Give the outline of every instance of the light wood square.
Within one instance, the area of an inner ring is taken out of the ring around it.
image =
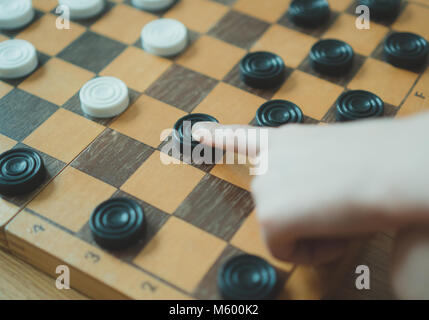
[[[177,59],[177,63],[195,71],[196,71],[214,78],[220,80],[235,66],[246,53],[246,51],[227,43],[208,36],[202,36],[193,44]]]
[[[263,241],[262,236],[260,230],[260,226],[257,220],[256,213],[252,212],[231,240],[231,244],[244,251],[251,254],[259,256],[265,259],[272,264],[281,269],[285,271],[289,271],[293,268],[292,264],[283,262],[275,258],[271,255]]]
[[[60,106],[70,99],[75,94],[76,94],[85,83],[93,78],[95,74],[62,60],[56,58],[52,58],[44,65],[19,85],[19,88]]]
[[[412,32],[421,35],[429,41],[429,8],[424,7],[420,5],[412,4],[408,4],[404,11],[400,15],[392,26],[393,30],[404,32]]]
[[[217,164],[213,168],[210,172],[210,174],[235,185],[239,187],[248,191],[251,191],[251,181],[253,180],[253,176],[250,175],[249,170],[251,166],[249,163],[243,164],[239,164],[237,153],[234,156],[234,164],[226,164],[226,156],[224,157],[222,162]]]
[[[194,109],[193,113],[203,113],[212,115],[222,123],[225,124],[248,124],[255,116],[257,110],[265,101],[264,99],[229,85],[221,82],[217,85],[203,101]]]
[[[136,42],[139,38],[143,27],[148,23],[156,19],[156,16],[147,12],[133,8],[127,5],[119,4],[106,13],[104,16],[91,26],[91,30],[95,31],[123,43],[132,44]]]
[[[41,52],[51,55],[56,55],[75,40],[82,34],[85,32],[85,28],[76,23],[70,22],[70,29],[56,29],[56,22],[57,16],[48,13],[34,22],[18,34],[17,38],[26,40],[30,42]]]
[[[15,146],[17,142],[16,141],[5,136],[1,134],[0,135],[0,153],[2,153],[9,150],[14,146]]]
[[[115,188],[80,171],[71,167],[68,167],[46,186],[46,188],[33,200],[29,203],[28,208],[70,230],[76,232],[88,221],[91,214],[95,207],[112,196],[115,191]]]
[[[234,6],[235,9],[249,15],[271,23],[276,22],[285,13],[288,8],[290,4],[291,0],[268,0],[264,1],[258,0],[238,0]]]
[[[181,0],[163,16],[166,18],[170,18],[178,20],[183,23],[192,30],[202,33],[206,32],[221,19],[228,10],[227,6],[208,0]]]
[[[4,82],[0,81],[0,98],[4,97],[7,94],[13,89],[13,87]]]
[[[38,128],[25,139],[24,143],[30,146],[66,163],[70,162],[84,149],[103,131],[104,127],[96,123],[67,110],[63,109],[59,109]]]
[[[56,0],[32,0],[33,6],[36,9],[43,11],[48,12],[56,8],[58,4],[58,1]]]
[[[201,280],[218,258],[226,246],[225,242],[206,232],[195,227],[188,223],[174,217],[171,217],[154,237],[151,241],[135,259],[134,263],[145,269],[189,292],[193,292]]]
[[[341,12],[345,10],[352,4],[353,0],[329,0],[329,4],[331,9],[336,11]]]
[[[177,164],[173,163],[169,164],[162,163],[160,151],[155,151],[129,179],[125,182],[121,188],[124,191],[168,213],[172,214],[204,176],[203,172],[189,165],[183,163]],[[163,154],[163,156],[168,158],[172,161],[177,161],[167,156]]]
[[[398,117],[402,117],[411,115],[416,113],[425,111],[429,111],[429,70],[428,68],[419,80],[416,85],[413,89],[397,114]]]
[[[326,114],[329,109],[335,102],[339,96],[343,91],[342,87],[297,70],[292,73],[272,99],[279,99],[288,100],[298,105],[302,110],[304,114],[313,118],[319,120]]]
[[[306,58],[312,46],[318,40],[315,38],[310,36],[279,25],[273,25],[255,44],[250,51],[266,51],[275,53],[281,57],[286,65],[290,67],[295,68]]]
[[[364,64],[347,87],[353,90],[366,90],[372,92],[377,95],[386,102],[395,106],[399,106],[417,79],[418,75],[412,72],[403,69],[397,68],[391,65],[381,61],[369,58]]]
[[[8,221],[12,218],[13,218],[15,214],[19,212],[19,207],[5,200],[0,197],[0,228],[3,228]]]
[[[381,42],[389,30],[388,28],[374,22],[371,22],[371,26],[369,30],[361,30],[356,27],[356,16],[344,13],[339,16],[331,27],[324,33],[323,38],[332,38],[344,41],[351,45],[356,52],[362,55],[369,56]]]
[[[160,137],[163,130],[172,129],[176,121],[180,118],[186,115],[186,113],[179,109],[168,105],[160,101],[145,95],[142,95],[131,107],[110,125],[111,128],[155,148],[161,143]]]
[[[429,6],[429,0],[409,0],[408,2],[423,4],[424,5]]]
[[[172,64],[169,60],[149,54],[140,49],[133,47],[129,47],[122,53],[99,74],[106,76],[113,76],[118,78],[125,82],[132,89],[142,92],[147,88]]]
[[[4,35],[0,34],[0,42],[3,41],[10,39]]]

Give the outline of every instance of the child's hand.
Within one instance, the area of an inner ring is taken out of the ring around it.
[[[289,125],[276,129],[269,129],[269,148],[260,147],[259,156],[268,156],[268,173],[256,177],[251,185],[259,219],[266,242],[273,255],[283,260],[300,263],[325,263],[337,257],[344,249],[348,239],[393,227],[397,228],[408,223],[429,220],[429,116],[425,115],[405,120],[377,120],[321,126],[303,125]],[[193,127],[194,138],[201,137],[201,129],[206,128],[213,132],[217,129],[230,127],[209,123],[200,123]],[[202,139],[203,143],[212,145],[211,139]]]

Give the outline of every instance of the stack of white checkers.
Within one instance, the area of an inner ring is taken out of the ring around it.
[[[94,118],[109,118],[114,117],[125,111],[129,104],[129,98],[128,89],[124,82],[119,79],[112,77],[98,77],[87,82],[80,90],[79,94],[81,105],[83,112]]]
[[[15,39],[13,40],[7,40],[0,43],[0,79],[14,79],[23,77],[29,74],[35,70],[38,64],[37,52],[34,46],[30,42],[23,40]]]
[[[34,12],[31,0],[0,0],[0,29],[8,30],[21,28],[29,23],[33,20],[34,16]]]
[[[60,5],[60,9],[64,12],[68,10],[71,19],[85,19],[90,18],[96,16],[102,12],[105,6],[105,0],[58,0]]]
[[[152,11],[160,11],[165,10],[171,6],[176,1],[174,0],[131,0],[131,3],[136,7],[143,10]]]
[[[174,19],[158,19],[147,24],[143,29],[141,34],[142,46],[144,50],[152,54],[166,57],[177,55],[185,49],[188,43],[188,31],[184,24]]]

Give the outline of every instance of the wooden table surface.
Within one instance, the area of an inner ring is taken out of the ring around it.
[[[0,250],[0,299],[86,299],[88,298],[74,290],[58,290],[55,286],[55,280],[15,257],[4,251]],[[334,295],[334,299],[392,299],[392,294],[389,285],[388,274],[389,256],[392,246],[393,241],[391,236],[383,233],[376,236],[364,246],[357,260],[357,264],[364,264],[369,266],[371,273],[371,289],[363,291],[356,290],[354,286],[355,277],[354,268],[348,271],[344,281],[344,285]]]

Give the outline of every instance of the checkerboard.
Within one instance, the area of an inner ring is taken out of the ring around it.
[[[244,252],[262,256],[278,269],[281,288],[279,298],[324,298],[342,277],[342,271],[352,259],[358,246],[353,244],[343,260],[322,268],[291,265],[275,260],[261,243],[249,186],[251,179],[245,166],[227,165],[196,166],[187,164],[165,166],[160,163],[160,132],[188,113],[208,113],[224,124],[253,124],[256,109],[267,100],[280,98],[292,101],[303,109],[306,123],[320,124],[334,122],[334,102],[346,89],[364,89],[379,95],[386,103],[385,117],[403,116],[429,108],[429,71],[415,72],[396,68],[382,60],[382,41],[393,31],[412,31],[429,39],[429,0],[404,1],[399,18],[390,26],[371,22],[371,29],[363,31],[355,29],[354,0],[329,0],[333,13],[327,26],[312,31],[291,25],[287,12],[290,0],[180,0],[166,12],[151,14],[132,7],[129,1],[110,0],[105,11],[98,18],[72,22],[70,30],[56,30],[55,0],[32,0],[37,12],[34,22],[22,30],[0,33],[0,41],[12,38],[29,40],[37,47],[40,63],[36,71],[24,79],[0,82],[0,152],[23,146],[38,150],[45,162],[49,174],[41,187],[26,196],[0,198],[0,245],[54,277],[56,265],[65,264],[71,268],[71,284],[75,288],[95,298],[182,299],[195,298],[210,299],[220,298],[216,287],[217,271],[228,258]],[[116,252],[105,251],[94,243],[88,224],[91,212],[102,201],[115,196],[131,197],[143,206],[147,220],[147,229],[142,240],[131,248]],[[119,77],[130,89],[131,105],[121,116],[107,120],[91,119],[80,110],[78,92],[83,84],[97,75]],[[160,16],[178,19],[190,29],[190,45],[184,53],[171,59],[157,57],[142,51],[139,37],[142,26]],[[281,87],[274,90],[260,90],[249,88],[240,81],[238,63],[247,51],[270,51],[282,56],[287,67],[287,79]],[[311,47],[319,38],[337,38],[350,43],[357,54],[353,70],[346,76],[337,78],[321,76],[311,69],[308,54]]]

